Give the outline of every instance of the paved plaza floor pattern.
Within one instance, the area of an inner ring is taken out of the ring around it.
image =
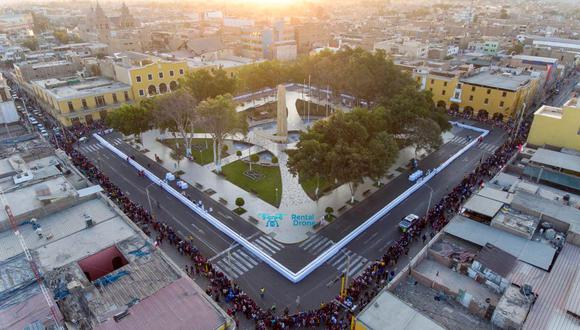
[[[217,270],[225,274],[232,279],[236,279],[249,271],[259,264],[261,260],[254,256],[249,252],[238,245],[230,250],[222,253],[210,259]],[[267,254],[271,256],[285,247],[283,245],[275,241],[269,236],[260,235],[256,239],[252,240],[252,243]]]
[[[498,147],[498,146],[483,142],[476,145],[476,148],[483,150],[489,153],[493,153]],[[469,141],[466,137],[456,136],[451,139],[448,143],[452,143],[462,145],[466,145],[472,141],[472,139],[469,139]]]

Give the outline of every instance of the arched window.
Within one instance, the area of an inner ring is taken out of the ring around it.
[[[176,90],[178,86],[176,81],[171,81],[169,85],[169,87],[171,91],[175,91]]]
[[[166,93],[168,91],[167,89],[167,85],[165,83],[161,83],[159,86],[159,92],[162,94]]]
[[[150,85],[148,88],[148,94],[151,95],[156,95],[157,93],[156,87],[154,85]]]

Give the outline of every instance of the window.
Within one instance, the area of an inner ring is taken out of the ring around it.
[[[73,103],[70,101],[68,103],[68,108],[70,112],[74,112],[75,111]]]
[[[144,90],[140,89],[139,91],[139,95],[141,96],[144,96],[145,95]]]
[[[184,74],[184,70],[183,69],[179,69],[179,74],[182,75]]]
[[[433,90],[433,88],[430,88],[431,93]]]
[[[139,76],[136,76],[136,82],[141,82],[142,81],[141,76],[137,75]]]
[[[506,97],[507,96],[507,92],[504,91],[502,94],[502,97]]]
[[[163,79],[164,75],[163,72],[159,72],[158,75],[160,79]]]
[[[83,109],[87,110],[88,109],[88,105],[87,104],[86,99],[82,99],[82,105]]]
[[[95,97],[95,102],[97,107],[102,107],[106,105],[105,99],[104,96],[99,96]]]
[[[116,93],[112,93],[113,102],[116,103],[118,103],[118,101]]]
[[[442,95],[445,95],[446,93],[446,91],[444,89],[442,92]]]
[[[447,82],[444,82],[444,86],[446,87],[447,86]]]
[[[489,103],[489,99],[487,98],[485,98],[484,103],[484,104],[488,104]]]
[[[124,91],[124,95],[125,101],[129,101],[130,100],[128,91]]]
[[[431,84],[434,84],[434,79],[431,79]]]
[[[487,89],[487,94],[490,94],[491,92],[491,90],[489,89]]]
[[[471,90],[473,93],[476,89],[476,87],[472,86]]]
[[[505,106],[504,105],[504,101],[501,101],[499,105],[501,107]]]
[[[469,101],[473,101],[473,95],[470,95],[469,97]]]
[[[174,71],[172,70],[171,71],[170,69],[169,74],[172,78],[174,75]]]
[[[153,75],[152,74],[148,74],[148,79],[150,82],[153,78]]]

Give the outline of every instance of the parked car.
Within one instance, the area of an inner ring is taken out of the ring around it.
[[[404,232],[408,231],[412,226],[414,226],[419,219],[420,218],[416,215],[414,214],[410,214],[405,217],[399,222],[399,228]]]

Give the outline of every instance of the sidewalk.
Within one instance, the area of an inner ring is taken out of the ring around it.
[[[208,194],[214,200],[223,204],[231,210],[235,209],[235,198],[243,197],[246,211],[241,217],[278,241],[287,244],[298,243],[308,238],[311,234],[325,226],[314,229],[311,223],[301,223],[292,219],[320,219],[324,216],[326,207],[333,207],[337,216],[353,206],[348,203],[352,197],[347,183],[320,197],[318,201],[311,200],[301,186],[298,179],[291,174],[287,167],[288,156],[285,149],[295,147],[295,143],[289,144],[277,144],[266,137],[275,133],[275,126],[266,125],[266,127],[254,127],[245,138],[241,135],[233,136],[234,140],[253,144],[254,146],[242,149],[242,157],[247,157],[251,154],[267,151],[278,157],[282,182],[280,207],[276,208],[253,194],[240,188],[223,177],[214,173],[215,165],[211,163],[203,166],[188,160],[181,161],[179,168],[170,155],[171,149],[156,140],[174,137],[170,134],[163,134],[156,129],[142,134],[142,145],[149,150],[145,155],[154,161],[156,155],[163,160],[162,166],[169,171],[181,170],[186,173],[180,176],[182,180]],[[411,159],[416,156],[412,146],[402,150],[385,178],[381,180],[381,184],[387,184],[402,173]],[[287,92],[288,130],[306,130],[306,125],[296,110],[295,101],[301,94],[297,92]],[[378,190],[373,180],[367,179],[359,185],[355,194],[355,200],[361,201]],[[282,218],[277,227],[269,226],[263,215],[275,216],[280,214]],[[239,159],[232,146],[232,154],[223,159],[222,166],[226,165]],[[445,143],[455,136],[452,132],[446,132],[443,137]],[[208,138],[209,134],[195,133],[194,138]],[[423,152],[419,152],[420,159],[427,155]]]

